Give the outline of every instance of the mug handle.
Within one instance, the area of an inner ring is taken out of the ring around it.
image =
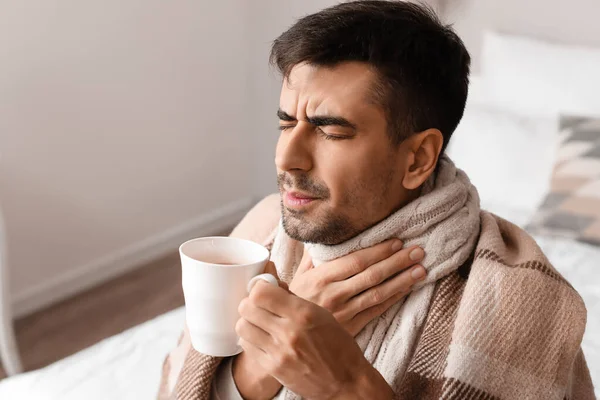
[[[263,273],[252,278],[248,283],[247,288],[247,292],[250,293],[252,289],[258,280],[263,280],[275,286],[279,286],[277,279],[271,274],[267,273]]]

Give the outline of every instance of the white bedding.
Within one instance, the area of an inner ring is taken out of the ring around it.
[[[180,308],[103,341],[74,355],[42,369],[0,381],[0,400],[50,400],[151,399],[155,398],[162,362],[165,356],[175,345],[184,323],[184,309]],[[596,388],[596,395],[600,395],[600,248],[568,240],[537,237],[538,242],[556,268],[567,278],[583,297],[588,311],[587,329],[584,338],[583,347]],[[520,225],[527,220],[528,214],[503,207],[491,206],[494,212]]]
[[[0,400],[143,400],[156,398],[162,363],[166,354],[173,349],[184,326],[184,311],[182,307],[102,341],[91,347],[42,369],[0,381]]]

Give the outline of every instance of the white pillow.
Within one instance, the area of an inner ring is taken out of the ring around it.
[[[543,200],[549,189],[558,137],[558,117],[527,117],[485,106],[470,103],[467,107],[463,118],[452,137],[447,152],[456,165],[465,171],[478,190],[481,198],[482,207],[494,212],[498,209],[512,208],[527,213],[534,213]]]
[[[481,66],[484,93],[493,103],[508,110],[527,115],[540,115],[558,113],[585,116],[600,116],[600,48],[582,47],[548,43],[529,38],[486,32],[483,39]]]

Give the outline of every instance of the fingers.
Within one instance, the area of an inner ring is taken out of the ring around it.
[[[278,274],[277,271],[275,264],[271,261],[268,261],[264,269],[264,273],[268,273],[274,276],[279,280]]]
[[[418,265],[408,270],[404,271],[383,283],[375,287],[371,288],[349,300],[347,307],[347,313],[353,313],[356,315],[370,308],[386,302],[389,299],[399,293],[408,293],[412,289],[413,285],[424,278],[426,273],[425,269],[422,266]]]
[[[344,284],[344,289],[349,296],[353,296],[378,285],[402,271],[414,265],[423,259],[424,255],[424,251],[420,248],[416,246],[398,251],[389,257],[371,266],[362,272],[348,279]]]
[[[369,322],[385,313],[387,310],[407,296],[407,293],[399,292],[384,302],[367,309],[357,314],[346,326],[347,331],[355,337]]]
[[[266,310],[255,305],[251,299],[247,297],[241,301],[238,307],[238,311],[241,317],[256,326],[264,330],[269,333],[275,332],[277,328],[280,317]]]
[[[240,339],[239,344],[243,349],[246,357],[250,360],[252,360],[252,366],[260,367],[264,371],[269,374],[269,377],[275,380],[275,385],[273,388],[273,393],[276,393],[279,389],[281,387],[280,384],[274,376],[275,366],[276,364],[273,359],[272,354],[265,352],[256,346],[249,342],[243,339]],[[268,384],[273,386],[273,383]]]
[[[312,260],[307,248],[305,245],[303,256],[298,268],[296,272],[296,274],[301,274],[313,268]]]
[[[269,261],[266,265],[264,271],[264,273],[268,273],[274,276],[278,281],[279,286],[283,288],[287,291],[289,291],[289,287],[288,284],[280,280],[275,264],[271,261]]]
[[[247,353],[248,357],[256,362],[258,362],[261,366],[268,357],[267,353],[263,350],[242,338],[239,339],[239,344],[243,349],[245,353]]]
[[[332,281],[341,281],[360,273],[372,265],[386,259],[401,249],[403,244],[399,239],[391,239],[374,246],[364,249],[362,249],[340,258],[331,263],[336,265],[327,269],[332,272],[328,278]]]
[[[273,345],[274,339],[271,333],[277,326],[276,320],[280,318],[265,310],[255,306],[249,298],[245,298],[240,303],[238,310],[241,317],[237,322],[235,326],[235,330],[240,339],[254,346],[264,352],[270,349]]]
[[[273,342],[272,338],[267,332],[243,318],[241,318],[236,322],[235,330],[238,336],[243,340],[253,345],[259,349],[266,352],[266,350],[270,348]]]
[[[260,279],[253,287],[249,295],[249,297],[254,305],[282,318],[289,317],[293,312],[298,299],[298,298],[289,292],[284,288],[272,285]]]

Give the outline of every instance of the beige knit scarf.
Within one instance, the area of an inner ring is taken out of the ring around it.
[[[373,227],[344,243],[333,246],[306,244],[315,266],[340,257],[360,249],[367,248],[393,237],[403,240],[405,247],[417,245],[423,248],[426,255],[421,264],[429,271],[426,279],[418,284],[406,301],[397,303],[381,316],[370,323],[357,335],[356,340],[366,358],[382,375],[396,392],[414,352],[419,334],[427,315],[437,281],[458,269],[474,251],[480,227],[480,217],[479,198],[476,190],[464,172],[456,168],[450,159],[444,156],[439,160],[438,171],[423,186],[421,196]],[[288,237],[280,223],[274,240],[271,259],[277,267],[281,279],[289,283],[293,277],[303,253],[303,244]],[[289,400],[301,398],[285,388],[276,398]]]

